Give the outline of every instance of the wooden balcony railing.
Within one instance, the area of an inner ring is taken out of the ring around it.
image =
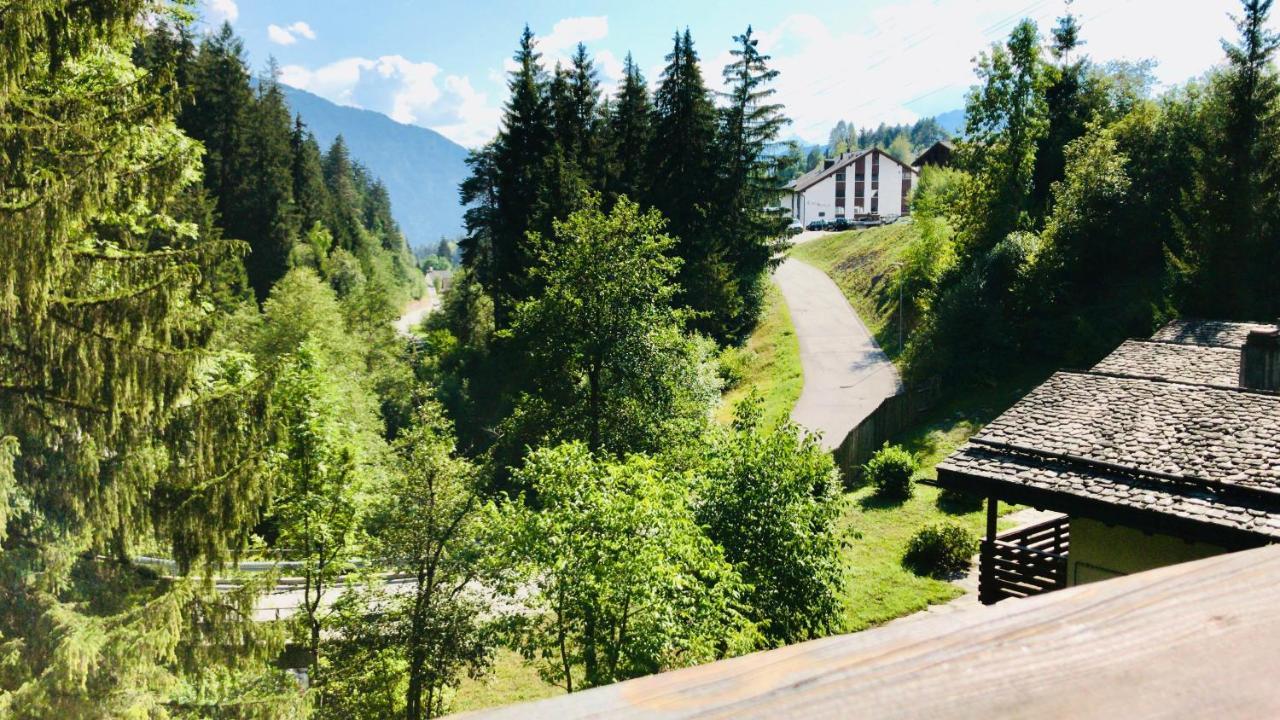
[[[991,604],[1006,598],[1026,597],[1067,587],[1067,563],[1070,535],[1068,517],[1059,518],[1000,535],[994,540],[983,540],[980,559],[979,598],[985,604]]]

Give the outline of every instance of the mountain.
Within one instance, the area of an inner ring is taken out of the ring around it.
[[[953,137],[957,137],[963,133],[965,122],[965,113],[964,109],[955,109],[935,116],[936,122]]]
[[[469,151],[433,130],[399,123],[377,112],[338,105],[306,91],[282,85],[289,105],[315,135],[322,149],[327,149],[338,134],[342,134],[353,157],[386,185],[392,201],[393,214],[410,244],[415,247],[433,247],[442,236],[452,238],[462,234],[462,208],[459,202],[458,187],[468,173],[464,161]]]

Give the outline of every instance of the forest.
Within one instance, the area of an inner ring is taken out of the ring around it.
[[[284,102],[273,62],[255,75],[231,26],[197,33],[190,4],[163,0],[47,1],[0,4],[0,499],[0,717],[426,718],[449,712],[461,682],[490,673],[499,652],[512,653],[566,693],[827,635],[840,629],[841,547],[860,540],[841,531],[842,480],[817,439],[789,422],[765,423],[759,397],[749,393],[726,424],[713,417],[734,371],[724,359],[753,332],[764,308],[770,271],[787,248],[778,197],[789,159],[778,147],[787,118],[774,96],[775,71],[750,26],[735,38],[722,94],[709,90],[690,31],[676,32],[659,78],[645,79],[630,56],[616,94],[604,96],[593,60],[581,45],[567,66],[545,67],[529,27],[517,41],[499,134],[470,155],[461,266],[441,307],[407,338],[392,327],[402,305],[424,293],[422,273],[395,222],[386,188],[338,140],[323,150]],[[1264,320],[1279,315],[1280,98],[1267,0],[1245,0],[1225,65],[1156,97],[1148,64],[1094,64],[1069,13],[1044,38],[1029,20],[979,57],[955,167],[926,169],[916,193],[908,258],[886,289],[901,290],[909,340],[901,358],[909,381],[939,376],[950,387],[987,383],[1025,367],[1086,361],[1173,314]],[[285,575],[300,600],[286,617],[261,618],[255,609]],[[832,143],[893,143],[934,132],[929,126],[850,132]]]
[[[957,162],[950,168],[926,168],[912,203],[918,232],[901,271],[884,290],[906,297],[902,312],[911,331],[903,359],[909,378],[940,377],[950,384],[985,383],[1029,367],[1087,367],[1125,338],[1146,336],[1157,325],[1176,316],[1263,322],[1280,314],[1280,152],[1280,90],[1274,60],[1280,38],[1269,29],[1270,0],[1245,0],[1236,21],[1238,37],[1222,41],[1227,61],[1194,80],[1154,96],[1150,62],[1098,64],[1089,58],[1078,19],[1067,13],[1045,38],[1031,21],[1019,24],[1005,41],[977,57],[978,83],[967,98],[965,135],[957,143]]]

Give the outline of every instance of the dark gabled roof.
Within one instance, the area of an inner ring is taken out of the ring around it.
[[[932,160],[938,156],[942,155],[949,158],[956,148],[950,140],[943,139],[937,141],[924,150],[911,162],[911,166],[915,168],[919,167],[927,161]]]
[[[1105,518],[1109,522],[1141,519],[1144,527],[1170,528],[1227,544],[1248,544],[1246,538],[1280,540],[1280,395],[1238,388],[1241,345],[1250,330],[1268,326],[1210,321],[1178,321],[1158,330],[1153,341],[1129,340],[1087,373],[1057,373],[1022,399],[938,466],[940,483],[1063,511]]]
[[[784,189],[791,192],[802,192],[815,184],[849,166],[859,158],[876,152],[883,158],[901,166],[906,170],[912,172],[917,172],[914,168],[900,161],[882,149],[875,147],[848,153],[837,159],[831,167],[824,168],[820,167],[799,176],[786,185]]]
[[[1250,331],[1269,329],[1275,326],[1252,323],[1231,322],[1210,320],[1176,320],[1168,323],[1153,334],[1151,340],[1164,342],[1238,348],[1243,347]]]
[[[1092,368],[1095,372],[1139,378],[1158,379],[1232,387],[1238,386],[1241,356],[1240,350],[1235,348],[1138,340],[1128,340]]]
[[[816,184],[827,177],[832,175],[851,164],[859,158],[867,155],[875,149],[873,148],[844,154],[829,167],[819,167],[793,179],[785,188],[793,192],[800,192]]]
[[[1026,448],[1054,456],[1069,456],[1087,462],[1109,463],[1135,472],[1192,477],[1280,492],[1280,396],[1234,389],[1081,373],[1057,373],[978,433],[977,440]]]
[[[1013,406],[937,467],[942,484],[952,484],[958,474],[969,477],[954,484],[971,489],[975,486],[1055,509],[1080,509],[1083,502],[1167,514],[1177,518],[1280,539],[1280,396],[1243,390],[1084,373],[1057,373]]]

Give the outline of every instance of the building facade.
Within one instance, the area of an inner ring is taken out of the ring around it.
[[[838,158],[825,160],[821,166],[793,180],[786,188],[785,198],[793,219],[805,225],[819,219],[829,221],[842,217],[852,220],[866,216],[890,218],[909,214],[909,199],[917,178],[917,171],[877,148],[844,154]]]

